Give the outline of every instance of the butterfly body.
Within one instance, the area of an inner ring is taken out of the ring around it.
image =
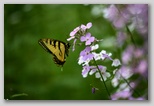
[[[39,40],[39,44],[48,52],[53,55],[53,59],[56,64],[63,66],[66,60],[66,56],[68,56],[69,48],[70,48],[70,44],[69,43],[65,43],[61,41],[52,39],[47,39],[49,38],[45,39],[41,39]]]

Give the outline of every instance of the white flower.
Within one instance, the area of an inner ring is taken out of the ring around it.
[[[99,45],[97,44],[93,46],[91,46],[91,51],[95,50],[99,48]]]
[[[108,53],[108,55],[105,50],[103,50],[99,53],[103,56],[101,57],[103,61],[105,58],[109,58],[111,60],[113,59],[109,56],[112,56],[112,53]]]
[[[104,51],[103,49],[100,53],[92,52],[93,56],[94,54],[94,59],[97,60],[101,60],[99,59],[105,60],[103,59],[107,58],[111,60],[113,59],[109,56],[112,56],[112,53],[106,53],[105,49]],[[93,49],[97,48],[97,46],[96,44],[94,48],[93,46]]]
[[[117,87],[118,84],[119,86],[119,80],[115,77],[114,77],[111,82],[111,83],[113,87]]]
[[[90,67],[88,66],[84,66],[82,71],[82,75],[85,79],[87,77],[89,70],[90,72]]]
[[[117,88],[117,92],[124,91],[131,91],[131,89],[129,85],[125,82],[121,84],[120,83],[118,90]]]
[[[101,59],[102,57],[103,56],[99,53],[100,54],[93,52],[92,53],[94,56],[94,58],[96,61]]]
[[[83,64],[82,65],[82,66],[89,65],[90,59],[84,60],[83,61],[83,56],[80,56],[78,62],[79,65]]]
[[[106,57],[102,56],[102,54],[106,54],[106,51],[104,50],[103,49],[100,53],[102,60],[106,59],[104,58]]]
[[[100,70],[103,77],[103,78],[102,80],[101,76],[99,72],[96,72],[95,76],[96,78],[100,78],[100,79],[102,82],[104,78],[104,81],[106,81],[108,76],[109,78],[111,76],[109,72],[106,72],[106,67],[104,67]]]
[[[89,75],[92,75],[93,74],[98,70],[96,66],[91,66],[91,72],[90,70]]]
[[[79,66],[80,65],[84,62],[83,57],[84,56],[80,56],[78,62]]]
[[[114,59],[112,65],[113,66],[117,67],[117,66],[121,65],[120,61],[118,60],[120,59]]]
[[[117,87],[119,84],[120,79],[121,77],[119,71],[118,73],[118,69],[116,69],[113,71],[114,77],[111,82],[111,83],[113,87]]]

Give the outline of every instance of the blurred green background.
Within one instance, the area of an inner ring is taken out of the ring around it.
[[[116,53],[114,56],[114,52],[118,51],[114,48],[115,32],[111,25],[108,21],[104,20],[102,16],[97,15],[92,9],[95,5],[71,4],[14,4],[5,4],[4,7],[4,99],[25,100],[97,100],[108,99],[107,93],[102,82],[98,79],[96,79],[94,75],[83,78],[81,74],[82,68],[78,63],[77,64],[80,51],[83,50],[84,46],[76,46],[75,52],[72,52],[71,48],[65,64],[64,63],[63,71],[61,71],[61,67],[59,67],[54,63],[52,59],[52,55],[43,50],[41,46],[38,44],[38,40],[42,38],[51,38],[67,42],[66,40],[69,36],[69,34],[73,29],[82,24],[86,24],[91,21],[93,25],[90,31],[92,35],[99,39],[108,39],[105,43],[100,45],[100,50],[103,49],[113,53],[113,56],[118,58],[120,54]],[[94,95],[91,91],[92,86],[96,87],[100,89]],[[107,85],[110,92],[112,88],[108,80]]]

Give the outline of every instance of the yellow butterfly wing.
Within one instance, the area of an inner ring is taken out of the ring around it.
[[[51,53],[54,57],[53,58],[55,63],[59,65],[63,65],[65,63],[66,59],[65,55],[69,56],[68,55],[68,51],[70,50],[68,50],[70,46],[69,43],[67,44],[61,41],[52,39],[41,39],[40,38],[39,43],[47,52]]]

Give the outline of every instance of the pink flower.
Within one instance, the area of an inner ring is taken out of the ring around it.
[[[125,99],[129,98],[132,94],[132,92],[128,91],[122,91],[118,92],[114,94],[111,96],[112,100],[117,100],[121,98]]]
[[[84,78],[87,77],[88,73],[90,70],[90,66],[83,66],[82,75]]]
[[[91,48],[92,47],[87,46],[89,47],[87,47],[82,51],[80,53],[80,58],[82,55],[82,58],[85,62],[87,59],[91,59],[89,60],[93,59],[94,56],[91,52],[90,54]]]
[[[82,41],[80,42],[84,42],[85,40],[86,44],[84,45],[90,45],[93,41],[94,43],[95,38],[90,36],[92,35],[89,33],[88,32],[85,36],[81,36],[80,40]]]

